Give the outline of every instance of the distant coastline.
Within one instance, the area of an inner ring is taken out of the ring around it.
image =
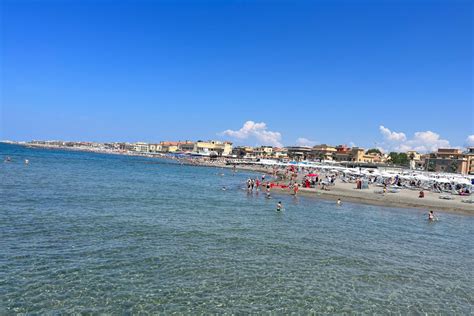
[[[339,181],[329,190],[323,190],[319,188],[300,188],[299,195],[330,200],[342,199],[344,201],[358,203],[391,207],[413,208],[424,210],[439,210],[470,215],[474,215],[474,204],[462,203],[462,196],[455,196],[450,200],[440,199],[440,193],[428,192],[423,199],[418,198],[418,192],[414,190],[401,190],[397,193],[375,194],[373,189],[376,187],[365,190],[356,190],[354,183],[345,183]],[[150,154],[127,152],[120,152],[116,151],[90,148],[56,146],[22,143],[6,142],[12,144],[33,148],[53,150],[61,150],[87,152],[116,155],[132,156],[175,160],[182,164],[195,166],[225,168],[233,168],[258,173],[272,174],[273,168],[265,165],[240,163],[234,160],[234,163],[229,163],[229,159],[221,158],[212,160],[207,157],[195,157],[191,158],[162,154]],[[279,194],[291,194],[292,191],[288,189],[272,189],[272,193]],[[278,178],[272,181],[285,183],[285,180]]]

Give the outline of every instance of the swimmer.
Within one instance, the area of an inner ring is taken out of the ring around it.
[[[428,216],[428,220],[430,221],[434,221],[436,220],[437,222],[438,218],[438,217],[433,214],[435,213],[431,210],[430,212],[429,210]]]
[[[281,211],[282,209],[282,204],[280,200],[277,205],[277,211]]]
[[[29,160],[27,159],[25,159],[24,162],[25,164],[29,164]]]
[[[223,185],[222,190],[225,191],[226,189],[225,185],[224,187]]]
[[[341,198],[338,198],[336,203],[337,203],[338,206],[342,205],[342,203],[340,199]]]

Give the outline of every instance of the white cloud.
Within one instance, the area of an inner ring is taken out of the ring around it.
[[[241,140],[245,140],[251,138],[255,138],[259,143],[259,145],[269,145],[273,146],[282,147],[281,138],[281,134],[278,132],[268,130],[265,122],[256,123],[253,121],[248,121],[238,130],[232,130],[228,129],[220,134]]]
[[[422,131],[414,133],[413,138],[407,139],[405,133],[399,132],[393,132],[381,125],[379,129],[383,136],[385,141],[380,145],[388,151],[397,151],[404,152],[410,150],[414,150],[421,153],[431,152],[435,151],[439,148],[447,148],[451,147],[449,141],[441,138],[439,134],[431,131]]]
[[[465,144],[466,142],[466,146],[474,146],[474,135],[469,135],[467,138]]]
[[[307,146],[311,147],[317,144],[317,141],[310,140],[306,138],[302,137],[301,137],[296,140],[296,145],[301,146]]]
[[[404,133],[400,132],[393,132],[389,129],[381,125],[379,128],[380,132],[383,134],[384,138],[390,141],[404,141],[406,140],[406,136]]]

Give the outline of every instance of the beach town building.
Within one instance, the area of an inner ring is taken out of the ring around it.
[[[444,172],[448,172],[466,174],[469,172],[469,166],[468,155],[464,155],[460,149],[444,148],[439,148],[437,152],[431,153],[425,161],[425,167],[427,171]]]
[[[470,174],[474,174],[474,147],[468,147],[466,152],[465,155],[467,159],[467,173]]]
[[[124,147],[123,145],[125,151],[134,151],[135,147],[134,144],[130,143],[124,143]]]
[[[206,155],[208,154],[215,153],[219,156],[230,156],[232,152],[232,143],[226,141],[224,142],[212,140],[208,140],[210,141],[197,141],[194,145],[193,152]]]
[[[125,149],[125,143],[115,142],[111,143],[105,143],[103,144],[105,149],[116,151],[124,151]]]
[[[145,153],[150,151],[147,143],[143,142],[137,142],[133,144],[133,148],[132,151]]]
[[[312,148],[308,146],[288,146],[290,147],[286,147],[287,151],[288,158],[292,160],[299,161],[305,160],[309,158],[311,156],[311,152]]]
[[[255,156],[253,147],[247,146],[237,146],[232,149],[232,156],[236,157],[237,158],[254,158]]]
[[[288,157],[288,152],[287,148],[274,147],[273,150],[273,157],[279,159],[284,159]]]
[[[255,147],[253,151],[255,156],[258,158],[265,158],[272,157],[273,155],[273,147],[271,146],[262,146],[258,147]]]
[[[346,145],[339,145],[335,147],[336,149],[336,153],[349,153],[351,149],[352,148],[350,148]]]
[[[149,152],[155,153],[162,152],[162,148],[161,144],[149,144]]]
[[[411,170],[417,169],[420,165],[421,158],[421,154],[420,154],[415,151],[411,150],[412,151],[407,151],[406,153],[409,160],[409,166]]]
[[[370,162],[364,160],[365,151],[363,148],[357,147],[352,147],[351,149],[350,156],[349,154],[350,160],[348,161],[357,162]]]
[[[377,153],[366,153],[364,148],[354,147],[350,148],[344,145],[340,145],[336,147],[336,152],[333,153],[333,161],[344,162],[369,163],[381,163],[386,161],[386,157]]]
[[[179,141],[178,144],[178,150],[182,152],[191,152],[195,149],[194,148],[195,143],[191,141],[182,141],[184,142]]]
[[[324,160],[328,160],[332,161],[334,157],[334,155],[337,151],[336,147],[331,146],[326,144],[320,144],[322,145],[317,145],[312,148],[310,155],[311,159],[317,160],[315,159]]]
[[[178,142],[168,141],[162,141],[160,142],[161,148],[161,152],[166,153],[172,153],[178,151]]]
[[[339,145],[334,148],[336,148],[336,152],[333,153],[333,160],[335,161],[342,162],[346,161],[344,162],[350,161],[351,148],[350,148],[346,145]]]

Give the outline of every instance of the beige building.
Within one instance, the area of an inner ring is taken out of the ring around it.
[[[234,156],[238,158],[254,158],[255,156],[253,147],[247,146],[238,146],[232,149],[232,156]]]
[[[231,155],[232,151],[232,144],[233,143],[225,141],[227,142],[215,141],[212,140],[208,141],[197,141],[194,145],[193,152],[201,154],[208,154],[215,153],[219,156],[227,156]]]
[[[269,146],[261,146],[260,147],[256,147],[253,151],[256,157],[261,158],[267,158],[273,156],[273,147]]]
[[[194,149],[194,142],[190,141],[186,141],[182,142],[178,142],[178,150],[182,152],[192,152]]]
[[[288,157],[288,150],[286,148],[282,148],[276,147],[274,148],[273,149],[273,157],[280,159],[283,159]]]
[[[421,160],[421,154],[420,154],[415,151],[407,151],[406,154],[408,158],[409,162],[410,169],[415,169],[418,167]]]
[[[140,152],[144,152],[142,153],[149,152],[149,145],[147,143],[141,142],[137,142],[133,144],[133,151]]]
[[[467,173],[470,174],[474,174],[474,147],[469,147],[465,155],[467,159]]]
[[[466,174],[470,171],[469,168],[470,159],[472,159],[469,154],[463,154],[460,149],[440,148],[437,152],[431,153],[425,161],[425,166],[426,170],[430,171],[443,172],[450,172],[457,173]]]
[[[161,141],[163,142],[160,142],[161,148],[161,152],[168,153],[170,153],[178,151],[178,142],[165,141]]]
[[[163,151],[162,150],[162,146],[159,144],[149,144],[149,152],[155,153]]]
[[[317,145],[313,147],[310,154],[312,159],[333,160],[334,156],[337,151],[336,147],[324,144],[320,144],[322,145]]]
[[[333,159],[336,161],[344,162],[344,161],[348,162],[371,163],[380,163],[384,161],[384,157],[376,153],[366,154],[364,148],[356,147],[348,148],[344,146],[338,146],[337,151],[333,155]]]

